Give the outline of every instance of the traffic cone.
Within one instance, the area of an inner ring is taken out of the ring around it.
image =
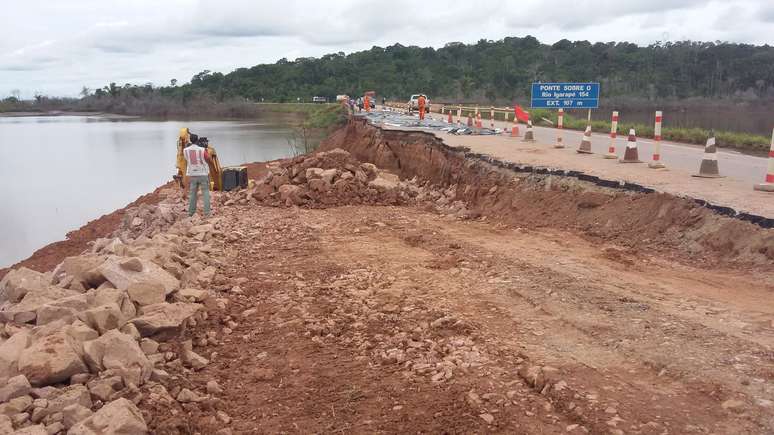
[[[585,129],[583,138],[579,147],[576,151],[579,153],[588,154],[592,154],[591,145],[591,126],[589,125]]]
[[[469,112],[467,119],[467,126],[469,127],[473,127],[473,121],[470,113]]]
[[[480,112],[477,112],[476,117],[476,127],[478,128],[482,128],[482,123],[481,116]]]
[[[774,192],[774,133],[773,131],[771,144],[769,154],[767,174],[764,183],[754,185],[754,190],[769,192]]]
[[[513,126],[511,130],[511,137],[519,137],[520,135],[518,123],[518,120],[516,116],[514,116],[514,122]]]
[[[642,163],[638,158],[637,138],[636,140],[635,130],[632,127],[629,131],[628,140],[623,159],[619,160],[620,163]]]
[[[722,177],[719,173],[719,169],[717,159],[717,154],[714,131],[711,130],[705,146],[704,154],[700,166],[699,173],[693,175],[694,177],[711,178],[718,178]]]
[[[619,115],[617,111],[613,111],[612,114],[611,122],[610,143],[608,148],[608,152],[603,157],[607,159],[618,159],[616,152],[615,146],[615,142],[617,137],[618,123]]]
[[[535,142],[532,127],[532,121],[528,119],[527,126],[522,142]]]
[[[563,121],[564,111],[561,107],[559,110],[558,108],[557,123],[557,134],[556,143],[553,147],[559,149],[565,148],[563,141],[563,136],[562,132],[563,128]]]
[[[448,114],[447,122],[448,124],[452,124],[453,122],[452,113],[451,109]]]

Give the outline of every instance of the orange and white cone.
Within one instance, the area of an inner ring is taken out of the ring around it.
[[[532,121],[528,119],[526,130],[522,141],[525,142],[535,142],[534,135],[532,128]]]
[[[490,107],[490,127],[493,131],[495,129],[494,118],[495,113],[494,108],[495,107]]]
[[[511,132],[511,137],[519,137],[520,135],[518,122],[518,118],[514,115],[514,121],[513,126]]]
[[[655,114],[654,135],[654,149],[651,163],[648,164],[649,168],[658,169],[662,169],[666,167],[661,161],[660,157],[661,149],[661,141],[662,119],[662,112],[657,110]]]
[[[467,126],[469,127],[473,127],[473,120],[471,115],[469,112],[467,119]]]
[[[482,126],[481,113],[480,113],[477,108],[476,115],[476,127],[478,128],[482,128]]]
[[[557,134],[556,143],[554,147],[558,149],[565,148],[563,141],[563,123],[564,111],[561,107],[559,110],[558,108],[557,125]]]
[[[705,145],[705,149],[698,173],[693,175],[694,177],[709,178],[720,178],[722,177],[719,172],[719,168],[717,158],[717,151],[714,131],[712,129]]]
[[[449,110],[448,115],[447,122],[448,124],[452,124],[453,123],[452,110]]]
[[[458,127],[462,127],[462,107],[461,104],[458,108],[457,113],[457,125]]]
[[[754,190],[769,192],[774,192],[774,132],[773,130],[771,144],[769,153],[767,173],[766,175],[765,182],[754,186]]]
[[[591,127],[592,126],[588,125],[584,132],[583,138],[579,147],[576,151],[579,153],[588,154],[592,154],[591,145]]]
[[[642,163],[638,158],[638,152],[637,141],[635,131],[632,127],[629,131],[628,140],[623,159],[619,160],[620,163]]]
[[[607,154],[604,155],[604,158],[609,159],[617,159],[616,149],[615,144],[617,138],[617,134],[619,115],[618,111],[613,111],[612,114],[611,122],[610,143]]]

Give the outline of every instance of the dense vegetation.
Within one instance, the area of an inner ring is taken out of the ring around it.
[[[389,99],[402,100],[419,91],[430,94],[436,102],[448,100],[493,104],[527,103],[531,81],[597,81],[602,83],[603,103],[617,110],[644,106],[650,111],[655,101],[664,110],[664,104],[681,104],[676,110],[701,106],[722,105],[721,101],[733,100],[766,112],[774,100],[774,47],[727,43],[667,42],[641,47],[631,43],[596,43],[562,40],[552,45],[542,44],[532,36],[511,37],[498,41],[482,40],[475,44],[450,43],[439,49],[393,45],[349,54],[337,53],[317,58],[302,58],[238,69],[227,74],[205,70],[193,76],[189,83],[180,84],[174,78],[168,86],[140,85],[111,83],[103,88],[92,90],[84,88],[80,99],[62,99],[39,96],[33,101],[20,101],[13,96],[0,101],[0,111],[78,110],[161,117],[213,117],[240,118],[257,116],[270,106],[253,103],[309,101],[312,96],[326,96],[332,100],[337,94],[360,95],[370,89]],[[674,139],[699,143],[707,133],[698,128],[686,133],[686,127],[724,127],[716,120],[699,120],[676,126]],[[750,148],[766,147],[767,138],[760,136],[718,138],[722,142]],[[747,131],[763,133],[770,127],[761,128],[742,127]],[[603,121],[595,121],[595,129],[604,130]],[[565,123],[573,123],[569,115]],[[738,128],[726,124],[725,129]]]
[[[257,101],[292,101],[317,95],[332,97],[338,94],[360,95],[367,90],[376,90],[379,95],[402,99],[421,90],[438,98],[507,102],[527,95],[532,81],[600,81],[605,97],[629,97],[649,99],[682,99],[691,97],[718,98],[774,99],[774,47],[726,43],[670,42],[641,47],[631,43],[596,43],[562,40],[552,45],[541,44],[537,39],[528,36],[523,38],[512,37],[497,41],[482,40],[475,44],[450,43],[439,49],[397,45],[348,54],[338,53],[316,58],[301,58],[294,61],[283,59],[276,63],[238,69],[228,74],[204,71],[194,76],[190,83],[174,91],[180,94],[203,91],[220,99],[242,97]]]

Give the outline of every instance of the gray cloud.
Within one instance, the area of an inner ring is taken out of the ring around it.
[[[285,0],[281,1],[223,0],[139,0],[112,2],[93,0],[70,0],[63,2],[28,0],[4,5],[4,24],[0,29],[0,98],[13,89],[21,89],[26,97],[36,92],[75,96],[82,86],[100,87],[112,81],[166,84],[172,77],[184,82],[203,69],[225,72],[283,58],[307,57],[342,51],[347,52],[394,44],[442,47],[448,41],[469,42],[530,34],[549,44],[561,39],[600,41],[629,41],[645,45],[663,39],[725,40],[738,42],[774,44],[774,9],[769,0],[575,0],[550,8],[541,0],[470,2],[395,0],[388,2]]]

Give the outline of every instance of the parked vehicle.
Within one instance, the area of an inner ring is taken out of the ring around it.
[[[327,97],[318,96],[314,96],[312,100],[313,103],[327,103]]]
[[[421,95],[425,96],[426,101],[425,108],[426,112],[430,112],[430,98],[423,94],[414,94],[415,95],[411,95],[411,97],[408,103],[409,111],[418,110],[418,100],[420,96]]]

